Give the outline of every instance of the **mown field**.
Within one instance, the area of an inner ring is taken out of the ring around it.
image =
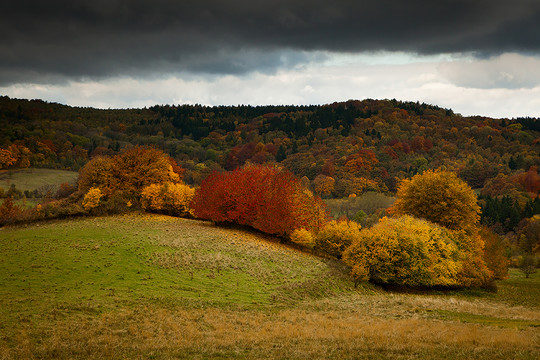
[[[303,359],[314,358],[350,359],[537,359],[540,352],[540,274],[526,280],[518,271],[512,271],[510,280],[499,282],[498,293],[478,291],[435,292],[419,294],[389,293],[368,284],[355,288],[340,263],[316,257],[280,243],[274,238],[235,228],[217,228],[210,223],[162,216],[133,214],[113,217],[79,219],[0,229],[0,359],[58,358],[63,359],[110,358],[121,359],[216,359],[235,358],[246,359],[275,358]]]
[[[6,192],[10,187],[14,183],[17,189],[23,191],[27,190],[31,191],[44,186],[51,186],[58,187],[60,184],[65,183],[75,184],[78,174],[77,172],[72,171],[38,168],[27,168],[29,169],[6,170],[0,171],[0,185]]]

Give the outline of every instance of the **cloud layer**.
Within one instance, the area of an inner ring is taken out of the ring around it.
[[[61,82],[71,79],[102,79],[113,76],[136,76],[140,78],[190,73],[223,74],[270,73],[319,60],[318,56],[324,52],[349,53],[384,51],[400,51],[425,55],[443,53],[472,53],[480,58],[509,52],[522,53],[538,53],[540,49],[540,3],[536,0],[464,0],[444,1],[422,0],[405,1],[399,0],[330,1],[316,0],[186,0],[95,0],[91,1],[53,0],[43,2],[20,0],[0,2],[0,84]],[[450,68],[448,74],[456,79],[464,75]]]
[[[326,64],[313,63],[291,69],[282,69],[273,74],[253,73],[242,76],[235,75],[178,77],[173,75],[156,79],[114,78],[96,81],[76,81],[54,85],[13,85],[0,88],[0,93],[6,93],[19,98],[37,98],[74,105],[106,108],[151,106],[157,104],[173,104],[196,103],[207,105],[228,105],[249,104],[256,105],[279,104],[322,104],[351,99],[373,98],[378,99],[391,98],[429,103],[452,109],[464,115],[480,115],[496,117],[540,116],[540,86],[529,88],[503,88],[484,89],[462,86],[456,83],[466,78],[467,74],[474,75],[474,60],[441,63],[440,60],[384,64],[368,63],[350,58],[348,62],[334,60],[330,54]],[[453,80],[441,69],[445,66],[459,69],[460,64],[470,66],[472,70],[460,73]],[[526,62],[535,59],[522,58]],[[493,63],[500,61],[495,58]]]

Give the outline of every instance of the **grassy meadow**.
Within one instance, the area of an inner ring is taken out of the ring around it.
[[[25,168],[27,169],[7,170],[0,170],[0,185],[6,192],[10,187],[14,183],[17,189],[23,191],[27,190],[30,191],[46,186],[51,186],[58,187],[60,184],[65,183],[75,184],[77,179],[78,173],[73,171],[50,169],[38,168]]]
[[[434,292],[413,294],[387,292],[368,284],[355,288],[349,279],[347,270],[338,262],[313,256],[281,243],[275,238],[236,228],[218,228],[207,222],[153,215],[132,214],[120,216],[59,221],[0,229],[0,359],[76,359],[99,358],[132,359],[230,359],[310,359],[314,358],[357,359],[537,359],[540,352],[540,273],[526,280],[520,272],[512,271],[510,279],[499,282],[498,293],[478,291]]]
[[[6,194],[13,183],[20,192],[37,190],[43,193],[49,191],[54,195],[59,188],[60,184],[67,183],[74,185],[76,184],[78,173],[73,171],[38,168],[24,168],[26,169],[8,170],[0,170],[0,186]],[[29,198],[15,199],[15,204],[19,206],[28,207],[33,207],[42,201],[42,198]]]

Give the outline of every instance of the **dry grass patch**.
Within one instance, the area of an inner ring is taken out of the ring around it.
[[[73,319],[52,323],[47,327],[21,329],[17,336],[17,346],[9,350],[2,347],[4,358],[88,358],[189,358],[292,358],[297,359],[320,358],[356,358],[387,357],[408,359],[419,358],[504,359],[534,359],[539,350],[540,332],[532,328],[519,331],[478,325],[419,319],[377,319],[360,314],[331,311],[311,311],[292,309],[275,312],[246,311],[236,312],[219,309],[172,310],[142,308],[102,315],[98,318]]]

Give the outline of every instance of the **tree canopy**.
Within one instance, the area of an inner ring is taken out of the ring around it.
[[[429,170],[421,174],[416,175],[409,180],[403,180],[398,187],[396,200],[392,210],[397,214],[406,214],[425,219],[453,230],[465,228],[476,225],[479,219],[480,208],[477,202],[477,198],[472,189],[452,172],[437,170]]]

